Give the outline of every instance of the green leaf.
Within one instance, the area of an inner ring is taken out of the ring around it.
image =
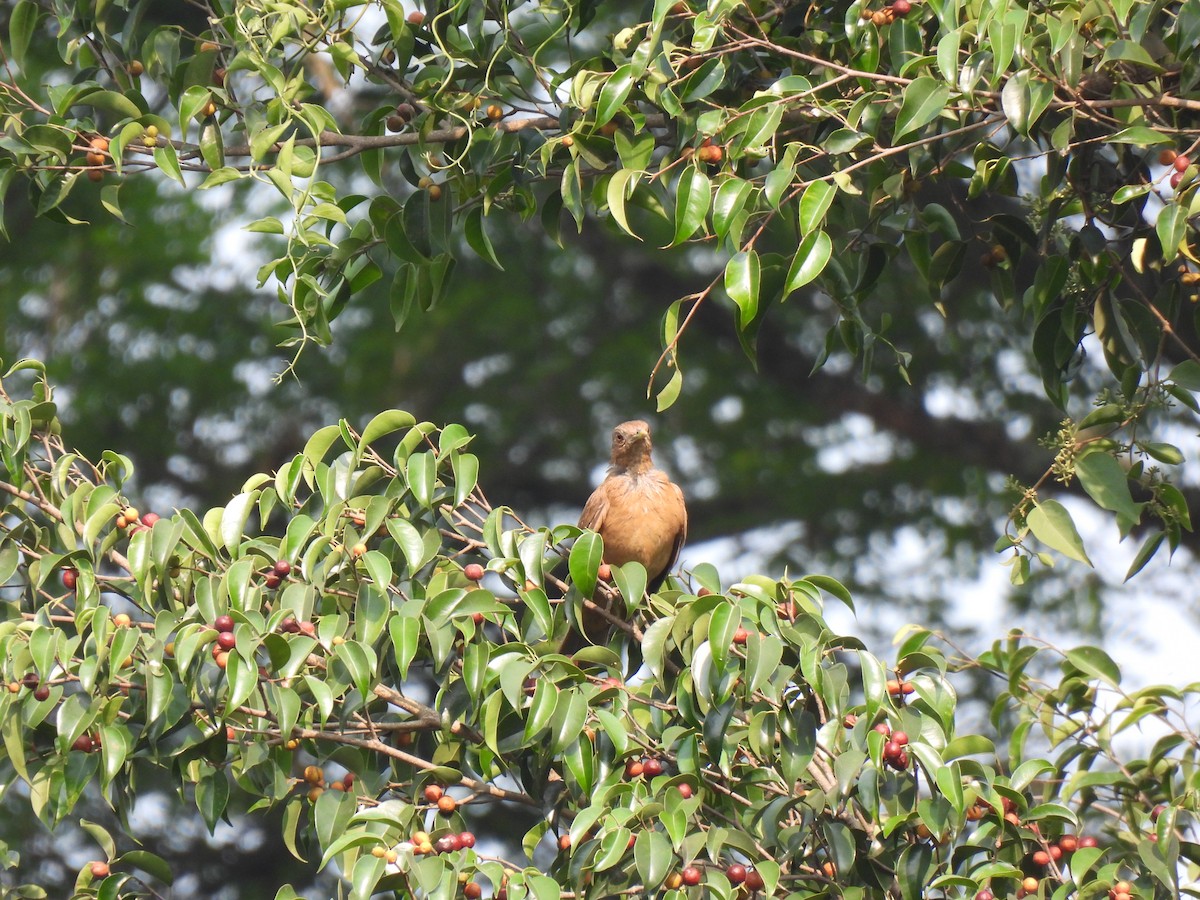
[[[825,268],[832,256],[832,241],[825,231],[815,231],[806,235],[799,245],[788,272],[784,288],[785,296],[809,283],[819,275]]]
[[[1037,505],[1028,515],[1027,523],[1034,536],[1043,543],[1070,558],[1092,565],[1083,547],[1081,539],[1068,511],[1058,501],[1048,500]]]
[[[24,59],[39,17],[40,11],[36,3],[31,0],[22,0],[12,10],[9,23],[9,44],[8,51],[9,57],[18,68],[24,68]]]
[[[1163,261],[1169,263],[1178,256],[1180,245],[1184,238],[1187,228],[1187,211],[1179,203],[1167,203],[1160,211],[1155,224],[1155,229],[1162,251]]]
[[[744,209],[753,189],[750,183],[739,178],[728,178],[721,183],[712,202],[712,211],[713,227],[717,237],[723,240],[729,235],[732,228]]]
[[[656,394],[656,412],[661,413],[672,406],[680,394],[683,382],[682,371],[676,368],[665,386]]]
[[[186,185],[174,146],[167,144],[155,147],[153,151],[153,157],[159,169],[182,185]]]
[[[1103,451],[1088,453],[1077,460],[1076,473],[1084,490],[1103,508],[1116,513],[1127,521],[1129,525],[1135,524],[1140,520],[1142,505],[1133,501],[1126,472],[1113,456]],[[1123,526],[1122,532],[1129,530]]]
[[[675,232],[672,245],[678,244],[691,237],[704,223],[708,213],[711,196],[711,182],[707,175],[695,167],[687,167],[681,176],[678,183],[675,215]]]
[[[1074,666],[1089,676],[1103,681],[1114,687],[1118,687],[1121,679],[1120,669],[1107,653],[1099,648],[1092,646],[1083,646],[1066,651],[1066,658]]]
[[[822,181],[813,181],[806,187],[799,204],[799,229],[802,237],[806,237],[820,227],[837,194],[837,188],[828,182]]]
[[[628,197],[636,187],[637,182],[642,174],[639,170],[622,169],[615,173],[609,181],[606,193],[606,199],[610,213],[621,229],[634,238],[640,239],[630,226],[626,217],[625,204]]]
[[[942,113],[950,97],[950,90],[948,86],[931,76],[919,76],[905,88],[904,95],[900,110],[897,115],[893,139],[897,143],[933,120]]]
[[[1126,582],[1143,569],[1156,554],[1166,535],[1164,531],[1158,530],[1149,534],[1139,549],[1124,578]]]
[[[220,521],[220,536],[225,547],[232,557],[237,558],[240,554],[240,545],[245,525],[257,499],[259,492],[255,490],[240,494],[227,504],[222,513]]]
[[[620,111],[628,96],[636,80],[635,73],[632,65],[626,64],[618,68],[607,80],[601,90],[597,105],[596,120],[595,124],[597,128],[607,123]]]
[[[1154,459],[1168,465],[1180,465],[1186,460],[1180,449],[1174,445],[1169,443],[1144,441],[1136,445]]]
[[[602,561],[603,542],[600,536],[593,532],[586,532],[576,539],[569,556],[569,568],[572,581],[583,597],[591,597],[597,585],[597,570]]]
[[[365,447],[379,438],[415,424],[415,418],[405,411],[392,409],[382,412],[373,417],[361,433],[360,446]],[[309,449],[306,445],[305,454],[308,455]],[[311,438],[309,443],[311,446],[313,442]]]
[[[726,265],[724,283],[726,292],[738,307],[739,313],[739,329],[745,330],[753,320],[758,310],[761,273],[761,264],[757,253],[751,249],[735,254]]]
[[[467,212],[464,224],[464,231],[468,244],[476,254],[497,269],[503,271],[504,269],[499,260],[483,225],[483,208],[478,206]]]
[[[141,116],[144,112],[136,104],[124,95],[118,92],[109,90],[95,90],[77,97],[74,103],[113,113],[119,117],[134,118]]]
[[[1174,367],[1166,379],[1190,391],[1200,392],[1200,364],[1192,360],[1185,360]]]

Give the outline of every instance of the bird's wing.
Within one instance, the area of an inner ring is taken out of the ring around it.
[[[672,483],[671,487],[674,501],[677,505],[679,520],[678,530],[674,539],[671,555],[667,567],[668,571],[673,569],[677,562],[682,548],[686,540],[688,520],[685,501],[682,491],[677,484]]]
[[[608,511],[608,499],[606,487],[606,483],[601,483],[593,492],[586,503],[578,523],[579,527],[595,531],[599,531],[602,527]]]
[[[649,592],[655,592],[678,562],[681,550],[686,540],[687,530],[687,509],[682,491],[674,482],[667,481],[670,497],[670,502],[667,508],[669,514],[677,520],[677,526],[674,532],[670,552],[663,570],[656,576],[652,576],[652,580],[648,587]]]

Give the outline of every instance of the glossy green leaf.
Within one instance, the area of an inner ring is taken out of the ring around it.
[[[709,179],[700,169],[693,167],[686,167],[680,177],[677,190],[675,217],[675,232],[672,244],[678,244],[688,239],[703,226],[708,213],[711,195],[711,184]]]
[[[739,312],[739,328],[745,330],[758,312],[761,277],[761,265],[758,254],[752,249],[739,252],[730,259],[725,268],[724,284],[726,292],[736,305]]]
[[[944,83],[930,76],[924,75],[918,77],[905,88],[902,104],[896,118],[893,140],[898,143],[936,118],[943,112],[950,98],[950,90]]]
[[[815,231],[806,235],[801,242],[791,263],[785,282],[784,293],[789,294],[811,282],[823,272],[832,257],[833,243],[825,231]]]

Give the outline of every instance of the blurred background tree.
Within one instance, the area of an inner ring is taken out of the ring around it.
[[[1073,561],[1033,571],[1003,589],[993,548],[1029,485],[1072,503],[1088,542],[1113,543],[1113,508],[1098,516],[1078,481],[1041,480],[1076,437],[1059,426],[1108,401],[1113,456],[1131,467],[1130,501],[1159,503],[1172,452],[1147,457],[1137,439],[1193,448],[1187,372],[1170,381],[1175,364],[1194,357],[1193,151],[1196,12],[1182,4],[1118,4],[1087,22],[1072,3],[1001,21],[967,3],[856,3],[564,4],[556,11],[515,3],[405,6],[395,3],[274,6],[239,32],[232,4],[90,6],[48,1],[5,4],[7,80],[28,92],[8,91],[4,221],[11,240],[0,247],[0,357],[46,359],[70,442],[89,454],[116,447],[133,457],[147,507],[220,505],[249,475],[289,460],[312,430],[341,416],[357,422],[393,405],[474,429],[491,496],[535,521],[573,521],[603,462],[611,424],[637,415],[655,418],[657,454],[689,495],[692,547],[707,541],[747,570],[830,571],[857,592],[862,635],[881,642],[908,619],[972,630],[958,603],[971,584],[975,602],[1097,635],[1133,552],[1106,552],[1099,574]],[[646,384],[663,348],[664,322],[687,319],[677,361],[686,374],[678,398],[660,411]],[[1178,506],[1166,530],[1180,580],[1191,572],[1193,533]],[[829,260],[796,291],[786,290],[797,250],[828,240]],[[319,130],[333,134],[317,172],[329,195],[314,198],[304,172]],[[837,184],[827,209],[806,225],[800,210],[810,184]],[[46,85],[73,84],[81,102],[40,115]],[[306,105],[302,115],[276,106],[271,66]],[[119,145],[98,167],[84,161],[87,140],[99,132]],[[427,253],[412,245],[446,209],[455,221]],[[1149,517],[1127,528],[1133,548],[1160,530]],[[305,223],[291,205],[341,204]],[[1195,478],[1177,477],[1180,503],[1194,508]],[[298,322],[314,342],[292,363]],[[333,245],[296,241],[328,228]],[[1164,578],[1165,551],[1146,575]]]

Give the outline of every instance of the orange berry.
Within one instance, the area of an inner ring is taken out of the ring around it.
[[[436,803],[444,796],[444,790],[440,785],[432,784],[424,787],[423,795],[428,803]]]
[[[108,863],[103,861],[95,861],[90,864],[90,872],[94,878],[106,878],[110,873],[110,867]]]
[[[313,785],[318,785],[324,783],[324,773],[321,767],[314,765],[308,765],[304,770],[303,777],[306,782]]]
[[[1039,885],[1039,879],[1032,876],[1030,876],[1023,879],[1022,884],[1022,889],[1029,893],[1036,893]]]
[[[444,815],[450,815],[457,809],[457,801],[451,795],[443,795],[437,802],[439,812]]]

